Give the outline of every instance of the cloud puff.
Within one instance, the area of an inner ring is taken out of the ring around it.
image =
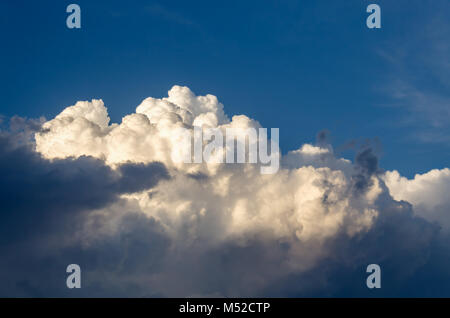
[[[414,179],[408,179],[402,176],[396,171],[390,171],[386,172],[383,178],[391,193],[394,199],[406,201],[413,204],[415,213],[420,216],[432,222],[436,222],[448,232],[450,229],[450,198],[448,194],[450,193],[450,169],[446,168],[441,170],[435,169],[423,174],[419,174],[415,175]]]
[[[185,145],[174,132],[177,128],[190,128],[194,126],[247,128],[260,126],[257,122],[243,115],[235,116],[229,121],[216,97],[211,95],[197,97],[186,87],[174,86],[169,92],[169,97],[161,99],[147,98],[137,108],[135,113],[124,117],[122,123],[109,125],[109,118],[105,107],[101,101],[81,102],[67,108],[52,120],[45,123],[42,131],[36,134],[36,149],[47,159],[87,156],[92,156],[103,160],[112,167],[116,164],[125,162],[146,163],[157,160],[178,171],[172,182],[160,186],[151,196],[147,193],[136,193],[126,198],[139,202],[142,211],[164,223],[173,235],[180,236],[188,227],[193,236],[184,239],[191,240],[201,237],[211,242],[232,237],[246,237],[261,233],[278,239],[299,240],[319,239],[334,235],[341,230],[351,233],[362,231],[370,226],[377,213],[374,201],[376,196],[368,198],[378,191],[376,181],[371,189],[373,193],[352,198],[350,189],[353,185],[352,180],[339,169],[331,169],[325,165],[321,167],[303,166],[296,169],[285,169],[272,176],[263,177],[253,165],[221,166],[207,164],[199,165],[178,164],[171,160],[171,154]],[[287,158],[300,154],[304,157],[326,153],[330,150],[307,145]],[[200,181],[186,176],[194,171],[203,173],[206,177]],[[330,152],[329,162],[337,161],[336,168],[348,162],[336,160]],[[328,208],[331,201],[333,209]]]
[[[429,262],[429,248],[438,236],[438,227],[415,215],[411,205],[390,195],[392,184],[378,167],[378,159],[370,148],[364,148],[356,155],[355,162],[335,157],[332,147],[323,140],[317,145],[306,144],[282,157],[282,168],[275,174],[263,175],[255,164],[187,164],[172,161],[173,153],[187,146],[177,133],[178,129],[241,127],[260,127],[258,122],[243,115],[233,116],[231,120],[224,113],[223,105],[213,95],[197,96],[186,87],[173,86],[166,99],[147,98],[137,108],[135,113],[125,116],[120,124],[111,123],[103,101],[79,102],[65,109],[53,119],[42,123],[35,133],[35,152],[12,146],[1,147],[1,165],[9,175],[2,185],[4,205],[3,218],[16,220],[10,231],[21,228],[21,221],[31,223],[28,231],[36,236],[45,228],[44,238],[18,245],[19,237],[2,235],[5,258],[0,261],[1,268],[16,268],[5,280],[2,294],[29,295],[137,296],[196,296],[207,295],[246,296],[295,295],[362,295],[366,292],[364,272],[368,263],[381,263],[394,283],[391,291],[402,292],[406,278]],[[79,263],[83,270],[84,288],[71,294],[61,282],[52,278],[69,263]],[[27,257],[46,268],[39,277],[16,265]],[[46,223],[44,228],[39,222],[32,227],[34,216]],[[60,217],[49,219],[48,212]],[[14,255],[10,246],[18,246]],[[11,136],[5,139],[15,145]],[[352,285],[347,279],[353,276]]]

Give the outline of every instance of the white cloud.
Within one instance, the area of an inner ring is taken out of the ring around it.
[[[450,169],[446,168],[441,170],[435,169],[423,174],[419,174],[415,175],[414,179],[408,179],[402,176],[396,171],[390,171],[386,172],[383,178],[390,192],[394,199],[407,201],[412,204],[416,214],[430,221],[439,223],[446,231],[450,230]]]
[[[145,163],[156,161],[163,162],[172,177],[150,189],[121,196],[120,202],[89,212],[84,225],[73,235],[89,247],[106,235],[114,236],[123,229],[120,216],[129,210],[156,221],[170,242],[170,247],[164,257],[165,269],[138,278],[149,283],[156,291],[165,295],[189,295],[201,293],[226,293],[225,285],[229,287],[228,294],[235,295],[242,293],[252,294],[286,276],[311,270],[324,259],[336,254],[330,242],[361,237],[374,228],[380,218],[389,217],[391,211],[403,216],[408,208],[389,199],[382,179],[378,178],[376,162],[368,150],[360,161],[353,165],[349,160],[336,158],[330,146],[316,146],[307,144],[281,158],[282,167],[276,174],[262,175],[257,164],[186,164],[171,161],[173,152],[187,146],[177,133],[177,129],[193,129],[193,126],[246,128],[260,126],[258,122],[244,115],[234,116],[230,121],[224,112],[222,104],[212,95],[196,96],[186,87],[174,86],[169,92],[169,98],[147,98],[137,108],[135,113],[125,116],[120,124],[110,124],[106,108],[101,100],[82,102],[67,108],[53,119],[44,123],[42,130],[36,134],[36,150],[48,159],[88,156],[99,158],[114,169],[124,162]],[[226,270],[226,265],[220,262],[219,251],[225,251],[231,246],[244,251],[248,248],[260,251],[253,259],[241,264],[250,275],[251,282],[239,281],[224,282],[222,286],[203,288],[196,285],[189,285],[187,281],[206,274],[196,272],[214,260],[219,270]],[[401,192],[404,183],[411,182],[391,172],[383,176],[395,199],[406,199],[418,207],[425,206],[433,209],[429,202],[437,200],[425,198],[418,201],[417,196],[427,196],[419,187],[410,186],[408,192]],[[193,268],[181,270],[176,264],[181,259]],[[440,189],[438,179],[428,178],[435,188]],[[446,194],[442,192],[436,195],[441,200]],[[184,278],[188,287],[181,287]],[[262,260],[267,263],[263,266],[259,264]]]
[[[174,86],[169,92],[169,97],[161,99],[147,98],[137,108],[136,113],[125,116],[120,124],[108,125],[109,117],[102,101],[82,102],[67,108],[52,120],[45,123],[43,131],[36,134],[36,149],[47,158],[77,157],[85,155],[103,159],[110,165],[126,162],[145,163],[159,160],[172,169],[173,179],[160,185],[150,199],[148,193],[137,193],[128,197],[129,200],[137,200],[143,212],[161,221],[174,236],[183,235],[181,229],[187,230],[190,236],[182,239],[192,240],[200,237],[210,242],[236,237],[240,238],[260,234],[278,239],[307,241],[325,239],[343,230],[349,233],[355,233],[368,228],[377,214],[372,199],[350,198],[348,194],[352,185],[350,173],[351,162],[340,159],[335,159],[331,149],[305,145],[300,149],[287,155],[285,169],[272,176],[262,176],[253,165],[181,164],[170,161],[172,152],[187,145],[176,139],[175,129],[198,124],[223,128],[231,127],[236,128],[260,127],[259,123],[243,115],[233,117],[230,123],[215,95],[196,96],[186,87]],[[202,172],[207,177],[200,181],[185,175],[194,172]],[[324,202],[325,193],[328,201],[333,201],[332,208]]]

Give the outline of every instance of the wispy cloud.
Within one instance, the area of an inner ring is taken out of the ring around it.
[[[170,22],[178,24],[187,26],[191,26],[195,25],[194,21],[182,14],[176,11],[156,3],[146,6],[144,10],[148,13],[154,16],[161,18]]]
[[[396,123],[411,128],[411,137],[422,142],[442,143],[450,146],[450,41],[450,23],[444,13],[449,11],[448,3],[444,3],[441,10],[436,10],[426,21],[416,24],[402,37],[392,39],[390,43],[378,51],[380,56],[388,63],[391,70],[387,75],[387,82],[381,89],[390,99],[386,106],[397,107],[404,110],[400,118],[396,118]]]

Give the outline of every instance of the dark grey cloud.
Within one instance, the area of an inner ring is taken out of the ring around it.
[[[364,193],[372,184],[371,177],[379,172],[378,162],[378,158],[374,151],[372,147],[367,146],[358,151],[355,157],[355,167],[356,173],[352,176],[355,193]]]
[[[69,159],[48,161],[32,150],[30,146],[21,144],[17,145],[15,138],[8,134],[1,134],[0,139],[0,197],[1,207],[0,217],[2,221],[0,227],[4,234],[0,238],[0,242],[10,239],[19,228],[26,230],[28,226],[34,228],[37,223],[49,218],[69,215],[71,213],[103,207],[117,199],[119,194],[135,192],[153,187],[159,180],[169,178],[168,173],[163,164],[153,163],[146,165],[124,164],[115,172],[100,160],[89,157],[83,157],[76,159]]]
[[[320,131],[319,131],[316,136],[316,144],[319,146],[326,146],[331,144],[331,133],[329,130],[325,129]]]
[[[95,221],[99,225],[111,223],[110,218],[114,218],[120,231],[108,234],[93,233],[94,239],[85,246],[79,239],[62,244],[58,244],[57,240],[64,241],[77,234],[77,230],[85,226],[85,220],[79,218],[62,220],[59,224],[65,227],[65,232],[52,229],[40,235],[45,235],[47,239],[29,240],[21,243],[13,242],[6,248],[1,248],[3,257],[0,261],[0,279],[2,283],[0,290],[0,297],[125,297],[162,296],[155,291],[160,290],[150,284],[145,280],[151,275],[162,271],[164,262],[170,243],[160,225],[153,219],[145,216],[141,213],[123,209],[125,210],[100,217]],[[80,265],[82,272],[82,289],[67,289],[65,280],[67,276],[65,272],[67,265],[74,263]]]
[[[38,297],[67,295],[65,284],[65,267],[71,263],[83,263],[86,270],[105,268],[106,272],[112,267],[133,270],[139,266],[138,259],[144,259],[143,266],[150,268],[154,265],[145,258],[140,257],[142,252],[148,257],[163,253],[157,246],[164,246],[165,240],[159,227],[154,220],[148,218],[137,212],[123,210],[124,216],[116,217],[121,230],[118,237],[107,237],[87,248],[69,241],[84,226],[86,217],[90,211],[106,207],[113,203],[120,201],[120,195],[153,188],[160,180],[170,179],[170,175],[162,163],[138,164],[127,163],[113,170],[102,161],[89,157],[48,161],[32,150],[28,132],[39,129],[39,125],[30,126],[28,121],[16,118],[11,123],[11,130],[0,132],[0,252],[0,296],[23,296]],[[104,290],[99,285],[90,290]],[[113,213],[103,218],[113,218]]]
[[[438,247],[436,243],[447,239],[440,235],[438,226],[431,224],[423,219],[413,216],[412,208],[408,203],[389,200],[385,202],[379,218],[374,226],[366,233],[362,233],[350,238],[344,233],[326,243],[332,251],[312,269],[299,274],[294,273],[282,278],[264,290],[262,294],[269,293],[273,296],[281,297],[400,297],[441,296],[445,297],[450,295],[449,278],[449,271],[442,266],[438,272],[430,273],[427,269],[436,265],[436,258],[448,257],[450,249]],[[367,274],[366,269],[369,264],[377,264],[381,266],[382,280],[382,289],[369,289],[366,285]],[[419,285],[430,276],[437,278],[427,282],[423,287]]]

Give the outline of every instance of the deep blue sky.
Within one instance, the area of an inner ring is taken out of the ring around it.
[[[265,127],[279,127],[281,145],[284,152],[298,148],[303,142],[313,142],[318,131],[325,129],[331,131],[331,140],[337,151],[354,141],[361,145],[368,138],[380,144],[381,168],[396,169],[406,176],[448,166],[450,161],[450,64],[449,60],[450,4],[448,0],[422,1],[353,0],[255,1],[81,1],[36,1],[2,0],[0,4],[0,115],[52,118],[64,108],[80,100],[102,98],[107,106],[112,120],[116,122],[129,113],[146,97],[164,97],[174,84],[189,86],[196,94],[215,94],[224,105],[227,115],[244,114],[256,119]],[[382,30],[369,30],[366,26],[366,6],[371,3],[380,4],[382,11]],[[80,4],[82,11],[82,30],[71,30],[66,27],[66,6],[71,3]],[[352,159],[352,152],[345,151],[341,154]]]

